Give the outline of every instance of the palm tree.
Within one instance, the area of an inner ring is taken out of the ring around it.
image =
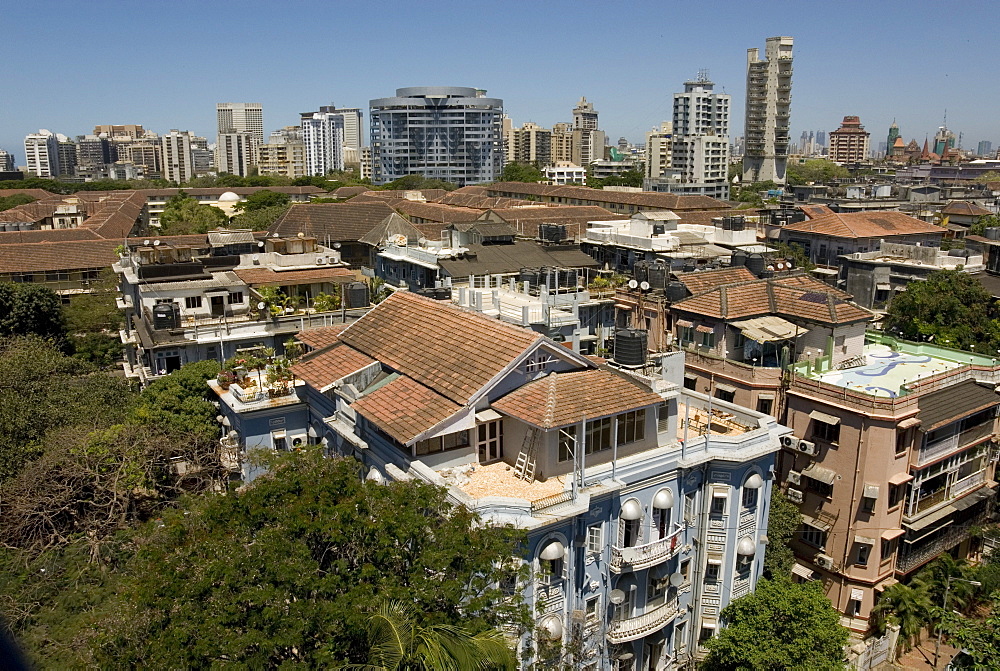
[[[887,588],[872,611],[874,616],[882,622],[891,621],[900,627],[900,644],[908,650],[919,636],[922,628],[927,622],[931,611],[932,603],[927,585],[916,577],[909,585],[898,583]]]
[[[946,553],[938,557],[924,568],[918,576],[928,587],[932,602],[936,606],[942,606],[944,592],[949,578],[962,578],[952,582],[949,594],[949,607],[964,610],[970,603],[970,599],[974,594],[975,590],[973,585],[963,581],[970,579],[970,567],[967,561],[963,559],[955,559]]]
[[[369,648],[367,664],[348,664],[341,668],[374,671],[483,671],[494,669],[515,669],[517,660],[499,631],[489,630],[474,634],[461,627],[452,625],[439,625],[423,626],[418,623],[417,613],[411,606],[399,601],[383,601],[369,618],[366,632]]]

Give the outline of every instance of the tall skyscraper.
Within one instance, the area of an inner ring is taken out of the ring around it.
[[[278,130],[272,131],[266,143],[258,147],[258,169],[261,174],[282,175],[293,179],[307,175],[306,166],[306,154],[305,145],[302,139],[302,131],[300,126],[289,126]]]
[[[41,178],[51,178],[59,175],[58,161],[59,142],[55,135],[50,130],[42,129],[38,133],[30,134],[25,137],[24,144],[27,172]]]
[[[15,160],[13,154],[0,148],[0,172],[10,172],[15,171]]]
[[[845,116],[840,128],[830,133],[829,160],[839,163],[856,163],[866,160],[869,156],[869,147],[870,133],[865,130],[858,116]]]
[[[956,143],[956,134],[943,125],[938,130],[934,138],[934,147],[932,151],[942,157],[946,151],[955,147]]]
[[[696,80],[684,82],[684,93],[675,93],[673,97],[673,128],[671,170],[675,183],[669,190],[674,193],[697,194],[728,200],[729,195],[728,172],[730,95],[714,92],[714,83],[709,80],[706,71],[702,71]]]
[[[103,134],[112,139],[119,138],[138,139],[143,137],[146,132],[141,125],[130,124],[120,125],[106,124],[108,125],[96,125],[92,135],[99,136]]]
[[[793,47],[793,37],[767,37],[765,49],[765,58],[761,61],[758,48],[749,48],[747,58],[747,87],[745,121],[746,146],[743,161],[743,183],[770,181],[784,185],[788,151]]]
[[[264,142],[262,107],[261,103],[217,103],[217,131],[218,135],[234,133],[249,133],[254,136],[258,144]]]
[[[306,154],[306,169],[308,175],[322,175],[332,170],[344,170],[347,164],[356,164],[360,162],[361,134],[361,111],[357,108],[338,108],[332,104],[328,106],[321,106],[318,112],[309,112],[301,113],[301,122],[302,140],[305,144]]]
[[[572,162],[584,167],[596,160],[603,159],[606,134],[598,128],[598,113],[592,102],[587,101],[585,97],[582,97],[573,111],[573,123],[574,145]]]
[[[215,162],[216,170],[220,173],[227,173],[239,176],[249,176],[252,167],[257,164],[257,148],[258,144],[255,136],[250,133],[219,133],[215,150]]]
[[[993,150],[991,141],[983,140],[978,143],[977,151],[977,155],[981,157],[991,157]]]
[[[899,128],[895,121],[890,125],[887,137],[886,146],[886,155],[890,155],[896,143],[896,139],[900,137]]]
[[[410,174],[417,174],[462,185],[490,182],[498,179],[503,166],[502,137],[503,100],[496,98],[486,98],[484,90],[464,87],[413,87],[397,89],[395,97],[371,100],[371,142],[373,157],[373,183],[383,184]]]
[[[525,122],[521,128],[510,128],[505,131],[505,149],[507,162],[514,162],[535,164],[540,168],[552,164],[552,131],[531,122]]]
[[[195,176],[195,167],[192,155],[193,136],[190,132],[173,129],[169,133],[162,136],[160,140],[161,144],[162,175],[164,179],[175,182],[179,184],[187,181]]]

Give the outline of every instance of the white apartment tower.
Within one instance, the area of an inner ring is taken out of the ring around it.
[[[674,94],[673,107],[673,134],[671,152],[671,171],[675,181],[670,187],[670,192],[694,195],[704,195],[725,200],[729,197],[728,175],[730,95],[714,92],[714,83],[709,80],[706,71],[702,71],[696,80],[684,82],[684,92]]]
[[[344,138],[345,134],[345,116],[337,112],[324,111],[322,107],[320,112],[301,114],[302,140],[305,146],[305,167],[307,175],[324,175],[332,171],[344,170],[345,164]]]
[[[25,138],[24,143],[27,172],[41,178],[52,178],[59,174],[58,158],[59,142],[55,134],[45,129],[40,129],[38,133],[29,134]]]
[[[249,175],[251,168],[257,164],[257,139],[252,133],[232,132],[230,133],[219,133],[215,151],[215,160],[216,170],[220,173],[227,173],[244,177]]]
[[[162,174],[164,179],[180,184],[190,180],[195,174],[195,168],[192,153],[192,144],[193,140],[191,132],[172,129],[169,133],[164,135],[160,138],[161,148]]]
[[[749,48],[747,59],[747,85],[745,123],[746,146],[743,162],[743,183],[770,181],[784,185],[789,141],[789,122],[791,93],[793,37],[767,37],[765,49],[765,58],[761,61],[758,48]]]
[[[217,103],[217,131],[218,135],[234,133],[251,133],[259,144],[264,142],[262,107],[261,103]]]
[[[592,102],[587,101],[585,97],[582,97],[573,111],[573,151],[572,162],[585,167],[594,161],[604,159],[605,134],[603,131],[598,130],[598,114]]]

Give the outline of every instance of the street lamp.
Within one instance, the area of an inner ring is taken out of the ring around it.
[[[970,580],[954,577],[948,577],[946,583],[946,588],[943,600],[943,604],[942,621],[947,611],[947,602],[951,583],[954,581],[964,582],[976,587],[980,587],[982,583],[978,581]],[[939,654],[939,649],[942,637],[942,623],[938,623],[938,633],[935,646],[934,661],[933,667],[937,669]]]

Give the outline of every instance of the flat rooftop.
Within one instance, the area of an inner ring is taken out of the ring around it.
[[[679,401],[678,408],[677,440],[691,439],[704,434],[730,436],[742,435],[758,427],[748,425],[745,420],[722,408],[713,407],[710,415],[706,405],[687,405]],[[687,422],[687,431],[684,430]]]
[[[512,497],[534,502],[566,491],[571,474],[549,478],[545,481],[536,481],[528,482],[515,476],[514,467],[502,461],[489,464],[471,464],[467,466],[437,471],[448,483],[458,488],[470,497],[479,498],[490,496]]]

